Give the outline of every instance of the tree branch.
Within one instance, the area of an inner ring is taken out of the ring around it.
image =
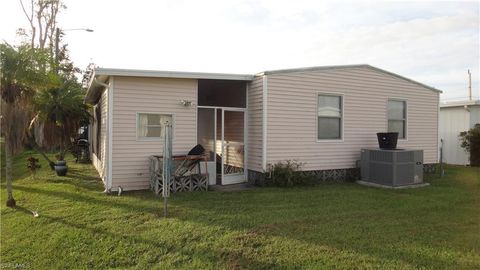
[[[33,13],[30,17],[26,11],[25,7],[22,0],[19,0],[20,3],[23,11],[25,15],[30,22],[32,22],[33,18]],[[32,0],[32,4],[33,4],[33,0]]]
[[[23,11],[29,22],[31,27],[32,36],[31,37],[31,45],[33,49],[35,41],[36,33],[36,28],[33,22],[34,6],[34,0],[31,0],[31,12],[30,17],[26,10],[24,4],[22,0],[19,0],[20,3]]]

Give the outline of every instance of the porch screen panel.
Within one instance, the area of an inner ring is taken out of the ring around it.
[[[209,152],[209,161],[214,161],[215,145],[215,124],[214,120],[215,114],[215,110],[208,108],[198,108],[197,124],[197,142],[202,145],[205,149],[207,154]]]
[[[225,111],[224,114],[224,166],[224,174],[230,174],[243,173],[244,167],[244,112],[232,111]]]
[[[217,80],[199,80],[198,85],[198,105],[201,106],[229,107],[246,108],[246,83],[243,81]]]

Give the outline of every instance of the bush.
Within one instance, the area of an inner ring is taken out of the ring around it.
[[[35,177],[37,169],[41,168],[40,164],[37,163],[39,163],[39,159],[35,158],[32,156],[30,156],[27,160],[28,163],[27,164],[28,169],[30,170],[33,178],[35,179]]]
[[[469,130],[467,131],[461,132],[459,136],[460,138],[461,143],[461,147],[465,149],[466,152],[470,154],[470,165],[473,166],[480,166],[480,124],[475,124],[475,126]]]
[[[284,162],[279,162],[271,166],[270,173],[270,179],[269,183],[274,186],[284,187],[288,187],[300,185],[310,185],[314,184],[315,179],[313,176],[302,174],[301,169],[304,164],[293,160],[288,160]]]

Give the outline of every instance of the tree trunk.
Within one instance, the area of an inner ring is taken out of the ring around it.
[[[52,170],[54,170],[55,162],[51,161],[43,151],[36,146],[34,146],[35,151],[42,155],[44,159],[48,162],[51,169]]]
[[[54,170],[55,163],[50,159],[48,157],[43,150],[40,149],[40,148],[35,141],[36,140],[30,140],[30,144],[36,152],[40,154],[48,163],[52,171],[53,170]]]
[[[8,142],[6,137],[5,144],[6,169],[6,181],[7,197],[6,206],[9,207],[14,207],[16,206],[16,202],[14,198],[13,197],[13,186],[12,188],[13,176],[12,171],[13,157],[9,144],[11,142]]]

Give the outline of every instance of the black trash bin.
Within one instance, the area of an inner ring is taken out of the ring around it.
[[[382,133],[377,133],[377,137],[380,149],[396,149],[398,137],[398,132],[384,132]]]

